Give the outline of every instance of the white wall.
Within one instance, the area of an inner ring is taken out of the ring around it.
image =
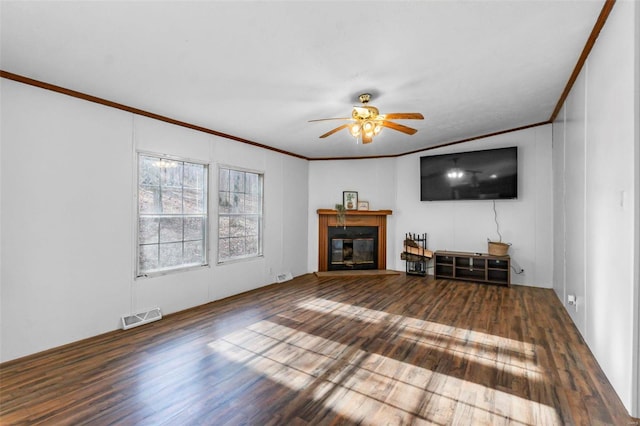
[[[133,267],[131,235],[132,188],[131,117],[118,111],[4,80],[0,81],[2,93],[2,236],[2,361],[7,360],[113,329],[117,326],[118,317],[129,310],[129,288]]]
[[[566,118],[564,124],[565,131],[564,152],[564,166],[563,170],[564,182],[564,191],[565,251],[564,263],[565,267],[565,284],[564,293],[568,295],[575,295],[577,300],[576,309],[570,309],[569,313],[579,329],[583,330],[586,322],[586,312],[584,308],[586,293],[584,258],[586,249],[585,240],[585,191],[584,187],[586,160],[585,139],[585,91],[578,91],[570,95],[565,102],[565,110]],[[582,73],[575,82],[575,87],[585,84],[585,77]]]
[[[632,380],[636,380],[632,385],[632,408],[631,413],[636,417],[640,417],[640,248],[640,206],[640,184],[635,184],[635,240],[634,247],[636,247],[635,256],[634,286],[635,290],[635,303],[633,308],[634,316],[633,323],[635,326],[632,367],[634,367]],[[635,111],[640,112],[640,54],[637,54],[637,49],[640,45],[640,8],[636,4],[635,11],[635,44],[636,48],[635,61],[635,87],[634,91],[635,95]],[[635,116],[635,151],[634,182],[640,182],[640,113],[636,113]]]
[[[342,204],[343,191],[357,191],[359,201],[369,201],[370,210],[382,210],[389,209],[393,210],[396,204],[396,160],[392,158],[380,159],[319,161],[310,161],[309,170],[308,243],[309,247],[308,262],[308,271],[318,271],[318,209],[333,209],[336,204]],[[391,244],[396,238],[394,224],[396,220],[395,212],[387,217],[387,244]],[[387,269],[393,269],[393,250],[387,250]]]
[[[2,191],[2,162],[3,164],[2,155],[2,143],[0,143],[0,353],[1,354],[3,350],[3,342],[2,335],[1,331],[3,326],[3,305],[2,301],[3,297],[2,284],[3,280],[2,255],[2,249],[3,245],[2,241],[4,241],[2,230],[2,214],[3,206],[2,202],[3,198]],[[2,106],[1,102],[2,98],[2,92],[0,89],[0,116],[2,113]],[[1,142],[3,138],[2,127],[0,122],[0,142]]]
[[[636,71],[638,48],[633,24],[637,25],[636,2],[623,1],[616,4],[565,104],[562,112],[554,124],[554,175],[556,179],[556,201],[564,194],[564,203],[555,203],[555,223],[565,223],[565,232],[556,234],[556,247],[564,247],[564,252],[556,252],[554,260],[555,268],[564,271],[564,282],[556,282],[555,289],[625,406],[631,411],[633,390],[635,386],[634,345],[638,324],[634,322],[634,306],[637,302],[637,264],[633,263],[637,256],[637,232],[635,218],[638,214],[636,195],[638,113]],[[568,293],[578,296],[577,310],[565,304]]]
[[[404,233],[428,233],[428,248],[480,252],[487,252],[487,238],[497,240],[492,201],[420,202],[420,156],[425,155],[513,146],[519,146],[519,196],[517,200],[499,200],[496,205],[503,241],[513,243],[510,251],[515,263],[526,270],[522,275],[512,275],[512,282],[550,288],[552,284],[552,232],[551,125],[534,128],[392,159],[317,161],[311,163],[309,171],[310,192],[309,197],[309,270],[317,270],[317,208],[331,208],[341,201],[342,190],[357,190],[360,198],[370,201],[370,209],[392,209],[394,214],[389,217],[387,264],[388,269],[405,270],[404,261],[400,260]]]
[[[420,156],[514,146],[518,146],[518,200],[496,200],[496,209],[502,240],[512,244],[509,250],[513,264],[525,270],[523,274],[512,274],[512,283],[543,287],[552,287],[552,201],[551,154],[551,125],[537,127],[437,149],[398,158],[397,177],[396,233],[403,236],[405,232],[428,233],[428,247],[433,250],[447,250],[478,252],[487,252],[487,238],[495,241],[499,239],[494,219],[493,202],[488,200],[468,201],[440,201],[420,202]],[[399,257],[403,243],[399,238],[392,246],[395,251],[395,269],[404,269],[404,263]]]
[[[159,306],[165,314],[181,310],[272,283],[277,273],[290,272],[295,276],[308,272],[306,242],[299,237],[307,234],[308,163],[303,160],[186,129],[11,81],[1,79],[2,98],[1,171],[0,176],[2,200],[0,215],[2,237],[0,265],[1,362],[116,329],[121,316],[143,308]],[[223,164],[265,172],[265,198],[264,257],[248,261],[216,265],[216,238],[211,238],[210,267],[134,281],[135,248],[136,150],[184,157],[210,163],[210,233],[216,234],[217,166]]]
[[[566,300],[565,287],[566,289],[565,265],[564,263],[565,255],[566,223],[564,214],[556,214],[560,210],[565,211],[565,195],[564,191],[565,185],[564,171],[565,163],[565,155],[564,150],[565,144],[557,143],[558,140],[564,140],[565,136],[565,125],[564,127],[566,109],[562,108],[557,116],[563,118],[553,124],[552,136],[554,143],[552,144],[553,174],[553,195],[554,217],[553,222],[554,226],[553,249],[554,256],[553,261],[553,287],[556,293],[561,300]]]

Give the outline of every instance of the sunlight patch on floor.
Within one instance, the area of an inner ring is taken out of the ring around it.
[[[464,424],[493,424],[507,421],[512,424],[527,424],[528,419],[537,418],[536,424],[562,424],[554,408],[505,391],[493,389],[483,385],[436,372],[414,365],[376,354],[360,354],[352,360],[353,364],[346,366],[333,377],[328,378],[332,385],[326,384],[316,392],[316,398],[320,399],[324,398],[327,406],[344,415],[348,415],[345,404],[353,408],[354,400],[377,405],[376,413],[390,409],[408,413],[415,413],[419,418],[448,425],[457,415],[465,419]]]
[[[359,321],[371,323],[377,323],[387,319],[391,316],[388,312],[374,310],[359,306],[332,301],[320,298],[311,298],[297,304],[298,307],[326,314],[337,314],[346,317],[356,318]]]
[[[222,338],[209,343],[209,347],[229,360],[243,365],[267,376],[271,379],[295,390],[299,390],[304,388],[330,368],[348,346],[339,343],[267,321],[260,321],[247,328],[229,334]]]
[[[521,352],[504,348],[502,337],[495,336],[489,341],[477,341],[470,338],[462,338],[449,335],[436,334],[428,331],[405,330],[399,333],[405,339],[425,348],[425,350],[434,348],[488,368],[494,368],[515,376],[525,377],[529,380],[543,380],[540,368],[533,364],[533,354],[527,356]]]
[[[439,424],[450,424],[455,418],[462,419],[466,425],[472,419],[474,424],[508,423],[525,425],[528,419],[536,418],[536,424],[560,424],[560,420],[553,408],[527,399],[507,390],[499,390],[377,354],[358,349],[265,320],[211,342],[208,346],[222,356],[295,391],[309,390],[316,401],[344,416],[360,422],[372,415],[393,424],[407,423],[418,424],[423,421]],[[470,362],[479,362],[474,352],[462,349],[462,343],[454,343],[453,355],[468,357]],[[417,341],[425,337],[405,330],[405,338]],[[487,363],[485,367],[504,369],[503,365]],[[524,369],[513,368],[513,374],[522,374]],[[341,312],[351,312],[341,307]],[[441,346],[438,350],[449,351]]]
[[[491,345],[498,344],[502,348],[519,354],[524,357],[533,358],[534,345],[509,338],[471,330],[458,328],[443,324],[385,312],[342,303],[320,298],[311,298],[298,304],[297,307],[313,310],[318,312],[335,314],[366,322],[382,322],[394,323],[399,327],[412,328],[422,333],[426,331],[463,340],[481,343],[486,341]]]
[[[297,305],[302,308],[338,315],[366,322],[385,322],[394,324],[395,328],[403,331],[399,332],[403,338],[429,348],[437,348],[488,367],[504,369],[508,374],[524,376],[531,380],[542,380],[541,371],[531,362],[535,357],[535,345],[504,337],[467,329],[463,329],[443,324],[365,308],[319,298],[313,298]]]

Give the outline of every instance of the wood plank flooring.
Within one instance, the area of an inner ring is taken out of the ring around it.
[[[324,271],[320,271],[314,272],[315,276],[323,278],[328,277],[352,277],[375,276],[400,275],[404,274],[403,272],[392,270],[381,270],[377,269],[375,270],[346,270]]]
[[[184,311],[134,329],[110,333],[0,365],[0,424],[102,425],[107,424],[138,425],[318,425],[451,425],[626,425],[637,424],[627,413],[552,290],[515,286],[508,288],[403,275],[347,277],[319,277],[309,274],[290,281]]]

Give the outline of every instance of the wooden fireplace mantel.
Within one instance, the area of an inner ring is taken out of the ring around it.
[[[345,226],[374,226],[378,228],[378,243],[377,264],[379,269],[386,269],[386,228],[387,216],[392,214],[392,210],[346,210]],[[319,221],[319,234],[318,269],[319,272],[328,271],[328,228],[332,226],[339,226],[337,219],[337,211],[332,209],[317,209]]]

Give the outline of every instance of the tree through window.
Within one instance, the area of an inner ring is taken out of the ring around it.
[[[218,263],[236,259],[262,256],[262,216],[263,194],[263,175],[258,173],[219,167],[219,192]]]
[[[151,273],[202,265],[207,265],[207,236],[208,220],[207,197],[208,166],[203,164],[139,154],[138,190],[138,277]]]

